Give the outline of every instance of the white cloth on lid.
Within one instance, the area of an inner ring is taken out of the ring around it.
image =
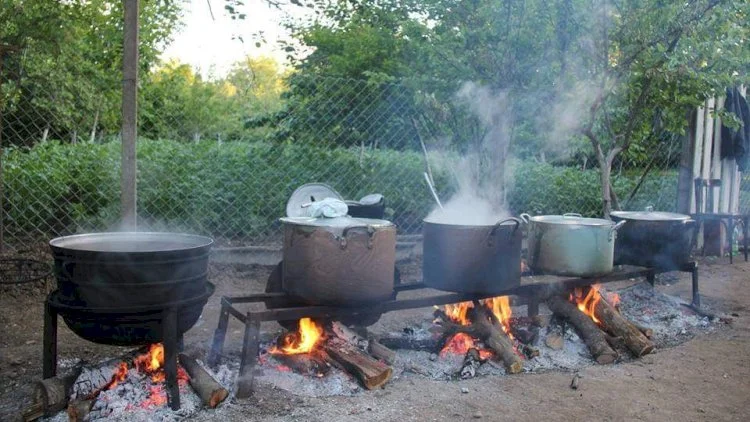
[[[348,213],[348,207],[344,201],[334,198],[326,198],[322,200],[311,202],[307,209],[308,217],[321,218],[319,217],[332,218],[346,216]]]

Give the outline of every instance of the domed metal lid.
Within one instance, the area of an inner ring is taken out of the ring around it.
[[[614,211],[610,213],[610,215],[618,218],[631,220],[652,221],[672,221],[677,222],[689,220],[691,217],[687,215],[669,212],[655,211]]]
[[[279,219],[282,223],[311,228],[312,229],[320,228],[337,235],[341,235],[346,230],[361,228],[365,229],[370,228],[376,229],[396,226],[391,221],[384,220],[361,218],[355,218],[348,216],[341,216],[343,217],[329,218],[297,217],[283,217]]]
[[[289,217],[307,217],[307,207],[312,202],[319,201],[328,198],[335,198],[343,201],[342,196],[330,186],[322,183],[308,183],[299,187],[292,193],[286,205],[286,215]]]
[[[521,219],[527,219],[534,222],[565,225],[592,226],[612,226],[616,224],[609,220],[604,219],[583,217],[579,214],[547,215],[535,216],[531,217],[526,214],[521,214]]]

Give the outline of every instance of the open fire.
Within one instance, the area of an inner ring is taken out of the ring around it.
[[[493,354],[491,350],[479,347],[477,340],[467,333],[459,332],[454,335],[447,342],[439,354],[444,355],[450,353],[463,355],[473,348],[477,348],[482,359],[492,358]],[[512,313],[508,296],[500,296],[493,298],[487,299],[480,302],[484,307],[488,309],[501,325],[503,332],[512,340],[514,339],[511,333],[510,321]],[[451,322],[464,326],[472,325],[469,317],[469,313],[474,307],[473,302],[461,302],[454,304],[448,304],[444,306],[445,315],[449,318]]]
[[[298,331],[285,333],[278,341],[278,346],[273,347],[269,352],[273,354],[283,354],[292,355],[297,354],[310,353],[323,337],[324,332],[323,327],[319,325],[310,318],[303,318],[299,320]]]
[[[164,349],[163,344],[157,343],[149,346],[148,352],[137,356],[130,363],[123,361],[118,364],[110,382],[105,385],[102,389],[91,394],[97,394],[102,391],[113,390],[120,384],[125,382],[129,377],[131,367],[135,368],[136,372],[142,376],[148,377],[150,381],[148,398],[144,401],[136,405],[142,408],[147,408],[155,406],[161,406],[167,404],[167,396],[163,385],[166,379],[166,375],[164,371]],[[178,383],[181,388],[189,382],[189,376],[181,366],[178,366],[177,375]]]
[[[570,295],[569,300],[575,303],[580,311],[590,317],[597,324],[601,325],[602,323],[595,313],[597,306],[602,299],[600,284],[593,284],[589,289],[586,295],[583,294],[583,289],[577,287]],[[617,308],[620,302],[620,298],[618,294],[614,293],[608,293],[606,299],[608,303]]]

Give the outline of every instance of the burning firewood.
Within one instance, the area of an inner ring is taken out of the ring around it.
[[[444,344],[459,333],[463,333],[481,341],[494,352],[503,363],[507,372],[513,374],[521,372],[523,368],[521,359],[514,351],[512,342],[493,313],[483,305],[476,301],[472,308],[465,304],[462,308],[460,321],[467,325],[456,324],[446,312],[440,309],[435,309],[435,316],[442,320],[442,344]]]
[[[274,354],[274,357],[288,367],[294,372],[303,375],[315,377],[323,377],[330,371],[330,365],[327,361],[325,356],[320,353],[320,350],[314,350],[308,353],[298,354]]]
[[[551,296],[547,301],[547,305],[553,313],[567,320],[575,327],[594,358],[600,364],[608,364],[614,362],[617,357],[617,353],[611,348],[607,341],[606,336],[592,320],[590,317],[585,314],[574,304],[569,301],[565,298],[558,296]]]
[[[204,404],[210,408],[215,408],[228,397],[228,391],[217,382],[211,376],[196,360],[189,356],[181,353],[179,356],[179,361],[190,377],[189,381],[191,386],[202,400]]]

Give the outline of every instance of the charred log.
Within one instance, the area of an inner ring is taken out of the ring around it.
[[[636,357],[640,357],[653,351],[654,347],[653,342],[649,340],[639,328],[626,319],[602,297],[596,304],[594,308],[594,314],[600,322],[603,329],[612,335],[620,338],[626,346]]]
[[[438,338],[417,339],[406,337],[382,337],[377,340],[380,344],[390,349],[402,349],[420,351],[434,352],[439,351],[441,346]]]
[[[396,353],[392,350],[388,348],[381,344],[378,340],[374,339],[369,339],[369,345],[368,352],[374,357],[381,360],[387,364],[392,365],[395,361],[396,357]]]
[[[510,339],[498,323],[492,323],[497,320],[492,313],[483,306],[477,306],[476,303],[470,315],[472,326],[477,327],[482,334],[479,338],[503,361],[505,368],[507,372],[513,374],[521,372],[523,368],[522,362],[520,358],[514,351],[513,345]]]
[[[481,357],[478,349],[474,348],[470,348],[465,355],[462,365],[460,369],[456,374],[456,377],[462,379],[468,379],[472,378],[476,376],[476,372],[484,361]]]
[[[82,422],[86,420],[95,402],[95,399],[77,399],[70,402],[68,406],[67,411],[69,422]]]
[[[372,357],[357,347],[341,339],[335,337],[327,340],[324,346],[324,350],[335,360],[345,368],[349,372],[357,377],[367,389],[373,389],[381,386],[387,382],[392,376],[392,368],[386,364]]]
[[[563,297],[557,296],[553,296],[547,299],[547,305],[554,314],[570,322],[576,329],[596,361],[600,364],[608,364],[614,362],[617,357],[617,353],[610,346],[607,341],[606,336],[593,321],[573,304]]]
[[[210,408],[214,408],[228,397],[228,391],[219,384],[195,359],[185,354],[179,354],[179,361],[189,376],[189,381],[191,386],[197,394],[202,400],[204,404]]]
[[[316,350],[309,353],[295,354],[273,354],[274,358],[280,361],[294,372],[303,375],[315,377],[321,377],[326,375],[330,369],[330,365],[326,360],[326,358]]]
[[[72,387],[82,370],[82,366],[76,366],[70,374],[62,377],[54,377],[42,380],[36,383],[34,387],[33,398],[33,404],[23,411],[22,417],[24,421],[28,421],[35,420],[43,416],[50,416],[66,408]]]

